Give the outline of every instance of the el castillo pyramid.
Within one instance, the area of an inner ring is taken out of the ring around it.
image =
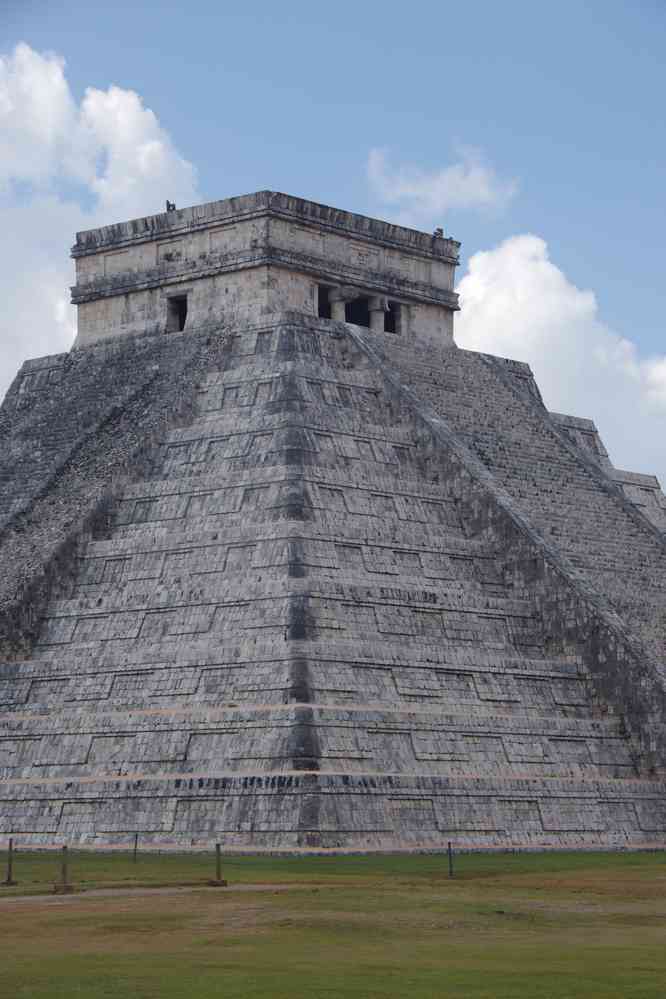
[[[27,846],[127,846],[137,833],[146,847],[266,850],[378,850],[460,848],[646,848],[666,845],[666,544],[666,501],[654,477],[614,469],[591,420],[548,412],[526,364],[460,349],[452,339],[459,243],[280,194],[265,191],[80,233],[76,237],[78,337],[71,352],[25,362],[0,409],[0,834]]]

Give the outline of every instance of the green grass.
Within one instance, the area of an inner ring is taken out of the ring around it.
[[[282,885],[284,890],[224,891],[203,887],[170,894],[83,894],[74,897],[30,898],[0,901],[3,932],[0,996],[15,999],[118,999],[199,999],[273,997],[277,999],[370,999],[444,997],[467,999],[663,999],[666,994],[666,854],[565,854],[463,855],[456,858],[456,878],[448,880],[446,856],[223,857],[223,873],[232,885]],[[69,861],[76,882],[92,885],[203,881],[215,873],[213,855],[140,855],[135,866],[129,854],[73,853]],[[14,867],[20,891],[43,891],[52,884],[59,865],[57,855],[19,853]]]
[[[301,882],[369,882],[390,880],[448,880],[448,863],[446,855],[416,855],[402,854],[331,856],[276,857],[265,855],[244,856],[222,854],[222,874],[231,882],[285,884]],[[202,884],[216,875],[214,853],[138,853],[135,864],[131,852],[97,852],[68,850],[69,877],[75,887],[82,890],[108,886]],[[461,854],[454,857],[456,881],[512,875],[571,873],[578,870],[589,872],[666,871],[666,853],[531,853]],[[61,877],[62,856],[59,851],[25,852],[19,849],[14,855],[13,874],[18,886],[10,889],[0,887],[0,899],[6,895],[41,893],[50,889]],[[6,853],[1,858],[0,877],[5,878],[6,859]]]

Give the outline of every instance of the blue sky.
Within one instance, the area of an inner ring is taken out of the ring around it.
[[[497,285],[522,269],[549,271],[551,303],[557,309],[557,270],[574,316],[607,331],[613,340],[631,343],[629,381],[641,382],[647,420],[633,431],[643,441],[652,417],[661,428],[666,405],[666,369],[661,402],[664,343],[665,90],[666,10],[665,0],[539,3],[365,2],[253,4],[126,2],[104,5],[76,0],[0,0],[3,11],[0,50],[8,59],[20,41],[38,53],[52,52],[66,61],[65,75],[74,103],[81,104],[87,88],[133,90],[152,111],[182,159],[196,168],[196,180],[182,191],[207,200],[269,187],[380,217],[397,218],[425,228],[440,224],[463,243],[463,277],[470,257],[531,233],[541,244],[514,244],[499,257],[476,259],[479,269],[468,285],[471,319],[460,324],[468,345],[521,356],[521,337],[529,337],[529,315],[512,313],[544,299],[537,280],[523,293],[519,275],[509,314],[479,298],[491,271]],[[553,329],[525,347],[524,356],[546,379],[552,408],[578,407],[580,415],[599,416],[585,405],[585,379],[578,371],[576,395],[565,365],[586,366],[586,354],[573,358],[571,325],[562,335]],[[643,455],[604,399],[604,379],[599,375],[590,395],[625,466],[635,454],[644,471],[658,459],[658,439]],[[47,195],[89,209],[100,193],[71,171],[54,176]],[[35,180],[10,176],[12,204],[35,195]],[[378,151],[374,176],[367,175],[370,151]],[[509,323],[516,327],[511,337],[491,332]],[[548,374],[554,363],[564,371],[559,381]],[[621,404],[634,409],[633,396],[621,394]],[[595,300],[576,298],[575,292],[592,292]],[[465,190],[455,190],[458,168]],[[105,207],[123,210],[118,198]],[[569,345],[558,360],[560,341]],[[160,204],[170,191],[158,191]]]

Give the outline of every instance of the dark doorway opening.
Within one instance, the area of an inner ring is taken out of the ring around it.
[[[187,317],[187,295],[180,295],[171,297],[167,299],[167,332],[179,332],[184,330]]]
[[[345,321],[352,324],[366,327],[370,327],[369,300],[366,298],[358,298],[345,304]]]
[[[331,319],[331,305],[329,297],[329,288],[320,284],[318,287],[318,314],[319,318]]]
[[[399,303],[389,302],[389,307],[384,313],[384,332],[395,333],[393,334],[400,332],[400,307]]]

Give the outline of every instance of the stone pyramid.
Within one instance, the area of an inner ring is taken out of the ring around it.
[[[666,589],[665,502],[655,478],[614,470],[592,422],[547,412],[527,365],[456,348],[452,336],[457,243],[270,192],[261,193],[78,234],[76,246],[79,335],[74,351],[25,363],[0,410],[0,632],[0,833],[26,845],[128,846],[137,832],[145,847],[271,850],[377,850],[459,848],[663,847],[666,839],[664,748]]]

